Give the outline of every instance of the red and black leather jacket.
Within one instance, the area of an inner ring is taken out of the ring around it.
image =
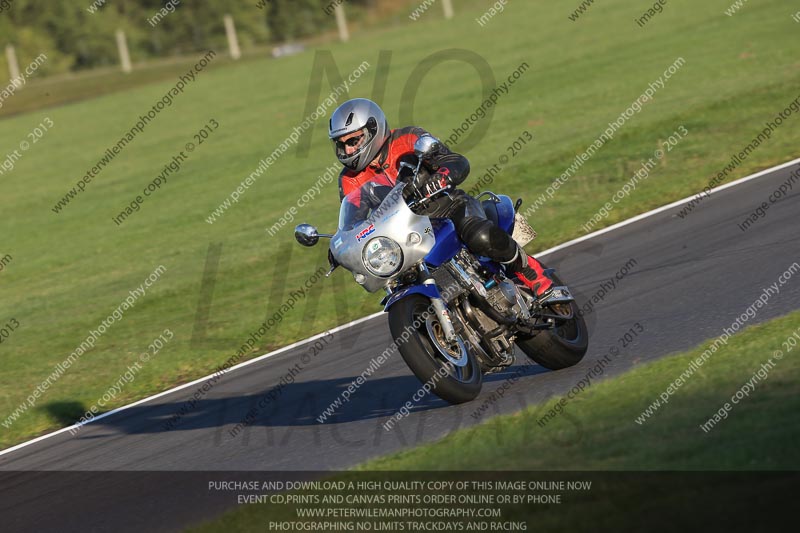
[[[396,183],[400,169],[399,165],[401,160],[405,156],[414,156],[414,144],[418,137],[429,132],[419,127],[411,126],[392,130],[390,136],[379,154],[378,159],[360,172],[355,172],[344,167],[339,177],[339,185],[340,201],[351,192],[360,188],[367,182],[375,182],[379,184],[393,187]],[[469,174],[469,162],[464,156],[451,152],[443,143],[439,153],[427,165],[433,175],[446,176],[450,184],[454,187],[463,182]]]

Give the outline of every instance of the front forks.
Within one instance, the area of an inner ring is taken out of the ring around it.
[[[442,299],[434,296],[431,300],[433,308],[440,325],[441,325],[445,340],[452,346],[458,343],[458,338],[453,323],[446,305]],[[423,262],[419,264],[419,269],[424,285],[435,285],[435,281],[426,265]]]

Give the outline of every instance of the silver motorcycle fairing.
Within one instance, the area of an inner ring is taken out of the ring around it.
[[[387,286],[390,282],[421,261],[431,250],[436,243],[430,219],[426,216],[415,214],[408,206],[403,197],[404,184],[397,184],[378,207],[363,221],[357,224],[350,230],[339,229],[331,240],[330,250],[335,260],[353,273],[355,279],[369,292],[374,292]],[[385,277],[379,277],[368,271],[363,261],[363,252],[369,242],[378,237],[386,237],[397,243],[402,251],[402,262],[399,269],[392,275]],[[362,239],[356,237],[363,234]]]

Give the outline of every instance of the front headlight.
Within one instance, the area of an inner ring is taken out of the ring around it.
[[[363,250],[363,262],[367,270],[375,276],[386,277],[393,275],[401,268],[403,260],[402,251],[398,243],[393,240],[386,237],[376,237],[369,241]]]

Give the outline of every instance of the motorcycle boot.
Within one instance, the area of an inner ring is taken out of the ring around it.
[[[518,245],[514,258],[507,262],[504,262],[519,281],[532,291],[540,303],[546,302],[553,293],[553,283],[551,279],[546,276],[543,266],[534,258],[525,253]]]

